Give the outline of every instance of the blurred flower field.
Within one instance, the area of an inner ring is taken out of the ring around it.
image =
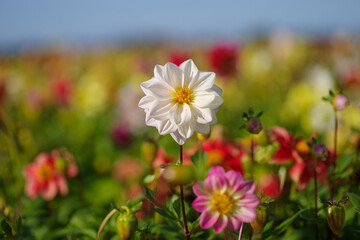
[[[25,50],[13,55],[0,55],[0,205],[1,222],[0,239],[94,239],[105,216],[114,209],[115,216],[102,229],[100,239],[186,239],[185,228],[189,227],[192,239],[238,239],[240,223],[244,221],[242,239],[360,239],[360,39],[338,34],[326,39],[307,38],[284,32],[276,32],[269,36],[243,41],[180,45],[162,43],[127,47],[111,47],[80,51],[51,48],[37,51]],[[179,164],[179,146],[170,135],[159,135],[156,129],[145,125],[145,111],[137,106],[143,95],[140,84],[154,76],[153,67],[171,62],[178,65],[191,58],[200,70],[216,72],[216,85],[221,88],[224,101],[216,114],[217,123],[211,127],[210,136],[195,133],[183,146],[183,165]],[[219,177],[230,171],[236,179],[241,178],[252,202],[247,204],[253,211],[256,206],[256,219],[250,217],[236,218],[233,224],[200,222],[199,217],[204,207],[198,199],[205,195],[221,215],[233,213],[219,203],[224,201],[233,206],[227,195],[217,195],[213,192],[204,192],[195,189],[213,175]],[[185,209],[188,223],[184,223],[181,212],[179,186],[184,186]],[[328,209],[336,207],[343,211],[344,221],[334,219]],[[260,122],[251,122],[256,113]],[[251,190],[249,179],[256,183]],[[334,100],[339,94],[347,98]],[[318,207],[318,218],[313,216]],[[316,238],[315,224],[319,234]],[[315,189],[314,174],[317,178]]]

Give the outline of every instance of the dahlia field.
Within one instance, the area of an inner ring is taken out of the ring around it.
[[[165,239],[287,239],[360,239],[360,39],[339,34],[328,38],[306,38],[293,34],[280,32],[244,41],[181,44],[159,43],[85,49],[48,48],[34,50],[26,49],[10,54],[0,54],[0,209],[0,239],[37,239],[42,240],[69,239]]]

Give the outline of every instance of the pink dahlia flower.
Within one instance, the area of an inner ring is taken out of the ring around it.
[[[203,228],[208,228],[213,227],[216,232],[221,232],[227,227],[237,232],[243,222],[252,222],[256,217],[255,207],[259,204],[259,200],[254,193],[255,188],[255,184],[248,180],[243,180],[241,173],[231,170],[226,173],[222,167],[217,166],[211,169],[207,178],[203,182],[199,182],[194,185],[193,190],[197,197],[192,204],[193,208],[201,213],[200,220],[200,226]]]
[[[24,175],[26,179],[26,183],[25,192],[29,197],[33,199],[40,195],[46,200],[52,200],[56,196],[58,192],[63,195],[66,195],[68,192],[68,186],[66,178],[60,174],[56,168],[55,158],[51,155],[45,153],[41,153],[36,157],[35,162],[28,165],[24,171]]]

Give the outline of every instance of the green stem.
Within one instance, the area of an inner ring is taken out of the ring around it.
[[[186,216],[185,211],[184,196],[183,189],[183,185],[180,185],[180,194],[182,210],[183,219],[185,228],[185,235],[187,239],[188,240],[190,240],[190,234],[188,229]],[[183,162],[183,147],[184,146],[180,145],[180,163],[182,166]]]
[[[317,180],[316,163],[316,158],[314,158],[314,177],[315,197],[314,201],[315,199],[315,217],[316,221],[315,226],[315,232],[316,240],[320,239],[319,238],[318,224],[317,222],[318,216],[318,212],[317,195],[318,191],[317,186]]]
[[[334,113],[335,119],[335,123],[334,140],[334,156],[332,160],[333,173],[335,172],[337,156],[337,141],[338,123],[338,113],[336,109]],[[334,192],[336,179],[335,178],[332,182],[331,180],[330,189],[330,199],[333,199],[334,195]]]
[[[254,152],[254,142],[253,135],[251,135],[251,177],[253,181],[254,179]],[[250,224],[249,225],[249,240],[253,239],[252,238],[252,228]]]
[[[110,211],[104,219],[99,228],[97,233],[96,240],[99,240],[100,239],[100,235],[102,231],[106,224],[113,215],[119,210],[116,209],[112,209],[114,210]]]

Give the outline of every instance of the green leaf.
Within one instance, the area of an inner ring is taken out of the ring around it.
[[[7,237],[13,236],[12,235],[12,231],[11,227],[5,219],[4,218],[1,222],[1,226]]]
[[[131,206],[131,210],[134,214],[135,213],[141,210],[143,203],[144,202],[140,201],[136,203],[135,203]]]
[[[172,211],[167,210],[169,209],[163,208],[153,208],[154,211],[158,213],[162,216],[169,219],[173,220],[177,220],[171,212]]]
[[[16,233],[19,233],[21,229],[22,224],[22,220],[21,216],[18,216],[16,219],[16,223],[15,227]]]
[[[191,161],[193,162],[195,171],[196,179],[201,181],[205,179],[207,175],[207,166],[206,168],[207,160],[207,156],[208,156],[205,152],[201,153],[201,150],[191,156]]]
[[[148,200],[154,205],[160,207],[161,207],[159,203],[155,200],[153,193],[149,188],[145,186],[145,195]]]
[[[181,205],[180,198],[179,198],[175,200],[172,206],[173,206],[173,208],[176,214],[178,219],[181,219]]]
[[[337,159],[336,163],[337,163],[336,167],[336,171],[334,171],[338,174],[341,173],[347,169],[350,165],[352,161],[353,157],[353,154],[348,154],[350,155],[346,155],[341,157]]]
[[[262,110],[261,112],[260,112],[255,116],[258,118],[262,116],[263,112]]]
[[[248,119],[248,114],[247,113],[243,113],[242,117],[246,120]]]
[[[295,214],[289,218],[285,220],[277,226],[275,228],[271,228],[267,231],[263,233],[263,235],[264,239],[269,240],[275,239],[281,234],[286,231],[289,227],[296,219],[300,214],[309,209],[302,209]]]
[[[171,225],[165,224],[158,224],[153,226],[152,225],[151,232],[154,233],[163,233],[178,234],[179,230],[180,229],[176,227]]]
[[[249,115],[252,116],[253,116],[254,112],[253,108],[251,106],[248,111]]]
[[[354,209],[358,212],[360,212],[360,196],[354,193],[348,192],[347,194],[349,197],[350,201],[354,207]]]

